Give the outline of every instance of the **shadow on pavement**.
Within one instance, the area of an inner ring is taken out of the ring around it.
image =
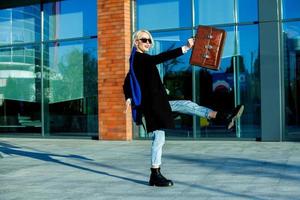
[[[185,162],[198,165],[203,168],[211,168],[218,172],[233,174],[250,175],[254,177],[264,177],[280,179],[292,181],[300,181],[300,176],[296,176],[300,170],[300,166],[288,164],[272,162],[271,161],[259,160],[244,158],[229,157],[223,156],[223,157],[203,155],[204,158],[192,158],[188,156],[172,155],[166,155],[165,157],[169,159],[177,160],[181,160]],[[291,175],[285,174],[284,171],[288,171]],[[201,154],[197,155],[197,156],[201,157]],[[291,172],[296,172],[292,175]]]
[[[104,175],[124,180],[133,182],[138,184],[147,185],[148,185],[148,182],[134,179],[117,175],[112,174],[98,170],[90,169],[86,167],[81,166],[64,162],[54,158],[52,157],[60,157],[74,159],[78,159],[84,161],[89,161],[90,164],[94,160],[84,157],[85,156],[73,155],[74,154],[66,155],[55,154],[49,153],[36,151],[27,151],[22,148],[11,144],[0,142],[0,152],[1,152],[8,155],[13,155],[26,157],[43,161],[50,162],[63,165],[82,170],[102,175]],[[113,168],[113,166],[110,167]]]

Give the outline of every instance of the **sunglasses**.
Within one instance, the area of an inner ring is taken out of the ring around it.
[[[147,43],[147,40],[149,44],[152,44],[152,40],[150,39],[144,38],[140,38],[142,39],[138,39],[143,43]]]

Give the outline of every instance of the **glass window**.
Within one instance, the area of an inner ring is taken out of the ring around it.
[[[235,21],[234,8],[234,0],[226,0],[228,1],[220,0],[213,0],[215,1],[209,0],[195,0],[195,20],[196,24],[207,25],[219,24],[232,23],[236,22]]]
[[[33,5],[31,6],[0,10],[0,45],[5,45],[10,44],[21,43],[36,42],[40,41],[40,5]]]
[[[286,139],[299,139],[300,137],[300,77],[300,21],[296,22],[289,22],[283,24],[283,31],[284,51],[285,73],[285,105],[286,127],[287,132],[286,133]]]
[[[170,50],[185,45],[187,41],[192,35],[192,31],[176,31],[172,32],[161,32],[151,33],[154,38],[154,47],[151,51],[150,53],[154,54],[158,54],[164,51]],[[183,56],[179,57],[175,60],[168,61],[164,63],[163,62],[163,67],[161,71],[160,72],[162,77],[164,77],[166,73],[175,72],[185,71],[189,69],[190,69],[189,60],[190,54],[190,50],[188,53]]]
[[[0,133],[9,134],[42,133],[42,123],[46,135],[52,134],[69,135],[89,135],[94,136],[98,135],[97,64],[97,39],[87,39],[91,36],[97,36],[97,23],[96,0],[72,0],[58,1],[46,0],[43,4],[31,5],[35,2],[24,3],[25,7],[18,7],[0,10]],[[42,27],[44,31],[44,48],[40,50]],[[48,40],[71,39],[67,42],[50,41]],[[42,8],[44,12],[45,23],[41,23]],[[18,6],[15,2],[10,6]],[[41,103],[43,98],[43,106]]]
[[[40,53],[40,48],[35,46],[20,46],[16,47],[10,47],[0,48],[0,132],[5,134],[14,133],[23,133],[27,132],[34,133],[41,133],[41,84]]]
[[[259,48],[258,31],[258,25],[246,25],[244,26],[238,26],[238,43],[239,50],[238,54],[236,58],[236,73],[237,77],[236,90],[236,98],[237,103],[241,103],[245,105],[245,108],[243,116],[241,119],[241,128],[240,137],[245,138],[260,138],[261,119],[260,112],[261,114],[260,75]]]
[[[89,36],[93,36],[97,35],[97,23],[96,0],[87,0],[87,3],[80,0],[67,0],[65,1],[59,1],[51,3],[44,4],[45,21],[44,22],[44,40],[52,40],[72,38]]]
[[[196,101],[199,105],[204,106],[216,111],[221,111],[226,112],[230,110],[234,107],[235,101],[235,87],[233,63],[234,58],[237,54],[238,50],[235,45],[236,37],[234,27],[219,27],[225,30],[227,34],[221,62],[219,71],[210,70],[200,67],[195,66],[195,93]],[[226,133],[225,128],[225,122],[219,121],[209,121],[205,118],[197,117],[196,122],[197,131],[196,136],[199,137],[209,138],[222,137],[236,137],[236,134],[230,134]]]
[[[157,66],[159,71],[166,90],[168,94],[170,100],[192,100],[192,69],[189,63],[190,51],[182,56],[168,61],[161,64]],[[165,51],[180,47],[186,44],[188,38],[190,38],[192,34],[192,31],[176,31],[172,32],[160,32],[152,33],[155,42],[154,47],[150,53],[155,55]],[[174,115],[175,125],[175,129],[170,130],[165,133],[169,137],[192,137],[192,127],[193,121],[191,116],[179,114]],[[148,136],[144,132],[140,132],[140,137]]]
[[[176,129],[167,131],[167,137],[174,137],[196,138],[205,137],[231,137],[254,138],[259,137],[260,129],[260,82],[258,50],[258,27],[255,25],[236,27],[227,25],[220,27],[226,30],[227,34],[225,45],[223,52],[220,70],[216,71],[210,70],[196,66],[192,68],[189,64],[190,52],[182,57],[164,63],[158,66],[159,71],[162,79],[171,99],[181,100],[182,99],[194,100],[198,104],[212,109],[218,111],[229,111],[236,105],[240,103],[244,104],[246,109],[242,119],[237,123],[236,130],[236,134],[227,134],[224,130],[224,122],[209,121],[204,118],[194,117],[182,114],[174,114]],[[192,30],[188,31],[167,31],[161,32],[157,29],[179,28],[184,26],[178,26],[178,21],[176,17],[188,15],[180,14],[181,10],[173,11],[174,16],[170,19],[167,17],[168,11],[176,7],[174,3],[181,3],[181,1],[147,1],[137,0],[137,11],[136,20],[138,29],[145,28],[155,30],[153,34],[156,41],[155,46],[152,53],[157,53],[183,45],[192,34]],[[219,0],[214,1],[208,0],[194,0],[195,16],[195,25],[209,25],[226,24],[242,22],[247,22],[251,23],[258,20],[258,9],[257,0],[231,0],[227,1]],[[153,10],[161,10],[157,16],[153,16]],[[182,8],[186,10],[190,9],[189,1],[186,2],[188,6]],[[161,9],[156,7],[161,5]],[[192,21],[191,17],[187,19]]]
[[[258,21],[258,9],[257,0],[239,0],[238,3],[238,22],[251,22]]]
[[[215,1],[207,0],[195,0],[195,18],[196,24],[208,25],[232,23],[236,22],[235,18],[235,7],[238,7],[237,12],[238,20],[237,22],[252,22],[258,20],[258,9],[257,0],[240,0],[237,2],[237,6],[235,6],[235,1],[233,0],[226,1],[220,0]]]
[[[47,74],[47,78],[44,83],[47,94],[47,101],[49,104],[49,116],[50,134],[66,134],[70,135],[79,134],[97,134],[98,130],[97,125],[98,114],[97,103],[97,42],[95,38],[90,40],[67,42],[55,42],[47,44],[45,48],[45,62],[44,60],[45,71]]]
[[[300,18],[300,11],[299,13],[300,7],[300,1],[296,0],[282,0],[282,7],[283,19]]]
[[[137,11],[136,15],[137,23],[137,29],[146,29],[150,30],[163,29],[173,28],[190,27],[192,26],[192,16],[191,1],[181,0],[137,0]]]
[[[204,118],[197,118],[196,122],[197,132],[197,137],[206,137],[210,138],[221,137],[231,137],[252,138],[256,138],[260,132],[260,79],[259,70],[258,47],[258,27],[254,25],[238,27],[238,31],[236,32],[234,27],[222,27],[227,31],[227,36],[219,71],[208,70],[200,67],[196,67],[195,76],[195,87],[196,101],[199,105],[207,107],[217,111],[227,112],[234,108],[234,106],[241,103],[245,105],[245,110],[241,121],[236,128],[236,134],[228,134],[224,129],[225,125],[224,122],[212,121],[208,121]]]
[[[16,88],[11,88],[6,84],[4,95],[6,99],[18,100],[25,101],[33,102],[37,99],[36,95],[36,91],[35,80],[37,75],[37,71],[40,71],[39,66],[39,59],[36,55],[40,53],[37,48],[30,46],[21,46],[23,47],[18,47],[0,48],[0,64],[1,78],[5,79],[8,81],[14,82]]]

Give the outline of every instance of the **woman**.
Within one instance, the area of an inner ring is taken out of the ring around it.
[[[184,100],[176,101],[168,101],[168,96],[159,75],[156,65],[171,59],[181,56],[193,47],[194,41],[192,38],[187,40],[187,45],[155,55],[146,54],[153,45],[153,39],[150,33],[145,30],[140,30],[135,33],[133,39],[133,44],[136,49],[135,55],[133,61],[133,70],[140,86],[142,99],[141,100],[141,109],[146,121],[147,132],[151,135],[153,140],[151,150],[151,173],[149,183],[152,186],[172,186],[173,182],[167,179],[161,174],[160,169],[162,153],[162,148],[165,142],[165,134],[164,129],[169,129],[174,128],[174,123],[172,115],[172,111],[204,117],[208,119],[219,119],[227,122],[227,128],[230,129],[233,127],[235,119],[241,116],[244,107],[241,105],[237,106],[232,112],[227,114],[214,111],[208,108],[200,106],[193,102]],[[129,76],[129,72],[125,79],[123,88],[126,100],[126,112],[131,102],[131,90]]]

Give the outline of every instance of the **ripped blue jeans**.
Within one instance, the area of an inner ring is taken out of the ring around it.
[[[206,118],[209,119],[209,113],[214,111],[210,109],[199,105],[191,101],[187,100],[176,100],[174,101],[169,101],[171,108],[172,111],[190,115],[193,115]],[[165,131],[161,130],[156,130],[152,132],[148,135],[152,138],[151,155],[151,165],[153,168],[157,168],[161,165],[162,151],[163,146],[165,143]]]

